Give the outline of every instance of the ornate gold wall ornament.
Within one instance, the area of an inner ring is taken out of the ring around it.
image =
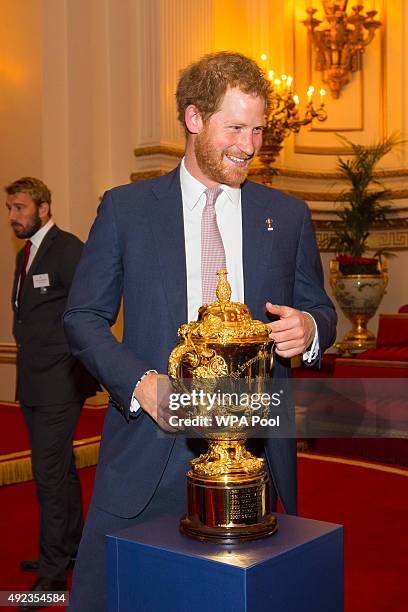
[[[352,73],[362,70],[364,49],[372,42],[375,32],[383,23],[374,19],[378,11],[372,10],[363,15],[364,4],[353,5],[351,14],[347,14],[347,8],[348,0],[337,2],[330,0],[322,0],[324,12],[324,20],[315,19],[316,8],[310,7],[306,9],[308,16],[303,22],[308,31],[310,43],[315,50],[315,68],[322,73],[322,81],[328,85],[334,99],[339,98],[341,90],[352,79]]]
[[[265,68],[271,83],[269,99],[263,132],[263,145],[258,155],[260,161],[263,166],[263,171],[267,177],[277,173],[272,164],[280,153],[285,139],[292,133],[298,133],[302,127],[311,124],[315,118],[321,123],[327,119],[327,113],[324,103],[325,89],[320,90],[320,105],[315,107],[313,99],[315,88],[310,84],[307,94],[307,101],[304,114],[302,118],[299,108],[300,99],[293,89],[293,77],[284,74],[279,78],[274,78],[274,70],[268,70],[266,65],[267,57],[264,53],[261,58],[265,63]]]

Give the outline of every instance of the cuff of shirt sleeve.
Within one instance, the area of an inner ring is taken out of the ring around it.
[[[130,406],[130,412],[133,416],[138,412],[141,407],[140,404],[133,394]],[[151,370],[146,371],[142,376],[137,382],[135,386],[135,389],[149,373],[159,373],[155,370],[151,369]]]
[[[302,357],[303,361],[307,363],[311,363],[318,357],[320,348],[319,341],[318,331],[316,322],[313,316],[309,313],[305,311],[302,311],[310,317],[313,321],[315,328],[315,333],[313,341],[309,349],[303,353]]]

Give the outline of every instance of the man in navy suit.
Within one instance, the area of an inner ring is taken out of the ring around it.
[[[183,71],[177,89],[178,114],[186,133],[186,153],[179,167],[163,177],[120,187],[105,193],[75,277],[65,315],[65,326],[73,352],[109,391],[111,398],[104,428],[93,496],[75,570],[72,609],[78,611],[104,610],[106,602],[102,587],[106,582],[104,535],[170,510],[182,514],[185,510],[185,471],[194,453],[193,443],[180,436],[165,434],[158,428],[157,373],[166,373],[169,353],[177,343],[177,328],[184,322],[195,319],[202,301],[201,254],[201,224],[207,188],[221,187],[215,206],[216,220],[223,243],[233,300],[247,303],[254,318],[264,320],[277,319],[269,324],[276,346],[275,376],[289,377],[291,356],[302,355],[305,362],[314,363],[334,339],[336,318],[334,307],[324,291],[321,264],[307,204],[280,192],[246,180],[249,164],[261,147],[264,116],[270,85],[255,62],[237,53],[220,52],[206,56]],[[296,440],[265,440],[262,449],[272,478],[272,497],[279,497],[286,512],[296,513]],[[109,329],[115,321],[123,298],[124,335],[119,343]]]

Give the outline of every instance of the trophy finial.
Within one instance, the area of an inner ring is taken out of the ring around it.
[[[219,269],[216,274],[219,278],[218,284],[216,288],[216,295],[218,302],[222,303],[229,302],[231,297],[231,287],[226,277],[228,273],[226,269]]]

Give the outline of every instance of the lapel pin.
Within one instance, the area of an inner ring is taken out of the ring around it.
[[[273,219],[271,218],[267,218],[265,221],[267,228],[268,231],[273,231]]]

